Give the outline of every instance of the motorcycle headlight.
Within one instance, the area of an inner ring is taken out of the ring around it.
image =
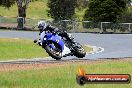
[[[42,39],[45,41],[46,39],[47,38]]]

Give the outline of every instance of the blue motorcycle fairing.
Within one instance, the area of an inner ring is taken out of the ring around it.
[[[53,41],[57,43],[61,46],[61,49],[63,52],[64,48],[64,43],[61,36],[57,35],[58,34],[53,34],[49,32],[46,33],[46,34],[42,32],[40,36],[41,36],[41,42],[44,42],[44,38],[46,35],[46,41]]]
[[[56,33],[56,35],[52,35],[52,36],[47,38],[47,40],[53,41],[57,43],[61,46],[61,49],[63,52],[64,48],[64,43],[60,35],[59,37]]]

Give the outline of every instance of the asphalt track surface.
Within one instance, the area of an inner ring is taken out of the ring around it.
[[[67,57],[62,58],[62,61],[70,60],[73,61],[80,60],[78,61],[83,60],[98,60],[103,58],[107,59],[112,58],[117,58],[132,57],[132,34],[98,34],[82,33],[72,33],[76,41],[77,41],[81,44],[85,45],[89,44],[88,45],[96,46],[96,51],[88,54],[87,53],[86,57],[82,58],[77,58],[73,56]],[[19,38],[30,39],[35,40],[33,39],[39,38],[38,33],[39,32],[22,31],[0,31],[0,38]],[[45,58],[47,59],[41,58],[37,58],[39,59],[34,58],[36,59],[28,60],[30,62],[38,61],[39,63],[40,61],[47,62],[48,62],[52,61],[57,62],[51,58]],[[25,63],[25,59],[23,62],[23,59],[21,62]]]

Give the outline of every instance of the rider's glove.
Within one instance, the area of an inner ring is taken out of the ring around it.
[[[37,39],[35,39],[34,42],[35,44],[37,41]]]

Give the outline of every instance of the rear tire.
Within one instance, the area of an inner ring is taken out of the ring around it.
[[[55,42],[51,42],[47,44],[44,46],[44,47],[46,51],[49,55],[50,56],[55,59],[58,60],[60,60],[62,57],[62,53],[61,46]],[[50,44],[54,44],[55,48],[56,46],[57,51],[55,50],[51,50],[50,46],[48,45]],[[58,53],[60,54],[55,54]]]
[[[85,57],[86,53],[83,47],[81,47],[83,46],[78,43],[77,42],[74,48],[74,56],[79,57],[77,58],[81,58]]]

